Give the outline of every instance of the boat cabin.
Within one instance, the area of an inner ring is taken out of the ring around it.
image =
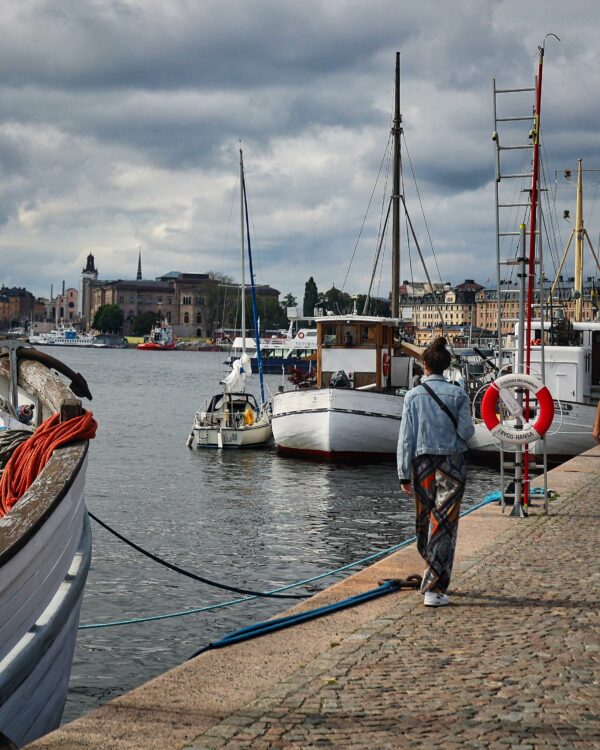
[[[249,393],[223,393],[213,396],[206,408],[200,415],[203,425],[231,427],[253,423],[260,409],[253,394]]]
[[[371,316],[349,315],[345,316],[327,316],[317,319],[317,388],[328,388],[333,378],[339,373],[345,373],[348,382],[344,386],[359,389],[367,389],[408,388],[412,381],[412,358],[401,353],[397,336],[399,319]]]

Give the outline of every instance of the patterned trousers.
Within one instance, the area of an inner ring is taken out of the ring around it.
[[[417,545],[418,551],[427,564],[421,587],[422,592],[433,590],[445,593],[449,586],[454,558],[461,501],[464,493],[466,474],[464,455],[460,453],[449,455],[435,455],[427,454],[416,457],[412,462],[413,486],[415,498]]]

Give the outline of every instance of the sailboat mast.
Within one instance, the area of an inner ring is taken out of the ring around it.
[[[575,238],[575,261],[574,274],[575,308],[575,314],[574,318],[575,322],[581,322],[583,310],[583,247],[584,233],[583,212],[582,161],[580,158],[578,161],[577,186],[576,215]]]
[[[530,225],[529,246],[527,299],[527,324],[520,336],[525,335],[526,373],[530,373],[531,355],[532,321],[532,310],[534,302],[534,292],[535,270],[537,227],[538,199],[539,169],[540,125],[541,111],[542,75],[543,69],[544,47],[543,44],[539,49],[538,73],[536,85],[536,97],[534,123],[533,161],[531,195]]]
[[[244,178],[243,155],[241,147],[239,150],[240,156],[240,210],[241,232],[241,317],[242,339],[242,354],[246,354],[246,320],[245,297],[245,234],[246,230],[244,218]]]
[[[395,318],[399,317],[400,258],[400,143],[401,125],[400,102],[400,53],[396,52],[395,82],[395,96],[394,117],[392,130],[393,140],[393,185],[392,208],[392,281],[391,314]]]

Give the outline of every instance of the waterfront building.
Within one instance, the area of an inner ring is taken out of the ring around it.
[[[101,280],[88,281],[91,300],[89,318],[92,322],[97,309],[106,304],[115,304],[124,312],[123,336],[132,335],[134,320],[147,311],[154,313],[157,319],[167,321],[171,326],[175,335],[182,337],[212,338],[218,328],[235,327],[238,315],[239,295],[239,284],[228,284],[214,274],[171,271],[153,280],[140,279],[107,281]],[[256,287],[257,297],[262,298],[274,298],[278,300],[279,291],[267,285]],[[137,276],[141,276],[141,255],[140,257]]]
[[[475,324],[474,315],[476,295],[483,287],[472,279],[468,279],[453,288],[447,283],[440,289],[424,292],[420,298],[410,300],[410,305],[412,309],[412,320],[417,330],[422,329],[431,329],[442,324],[446,326],[465,326]]]
[[[21,287],[10,287],[2,286],[0,289],[0,330],[8,330],[15,327],[20,327],[27,329],[33,321],[44,319],[45,311],[44,306],[32,293]]]

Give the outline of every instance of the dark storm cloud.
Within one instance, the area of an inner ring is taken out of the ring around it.
[[[500,85],[532,84],[537,46],[549,30],[563,37],[562,44],[549,41],[545,75],[543,137],[561,167],[581,157],[600,166],[599,107],[600,69],[595,31],[600,11],[595,3],[579,0],[569,6],[556,0],[524,4],[511,0],[400,2],[244,0],[229,1],[153,0],[14,0],[3,7],[0,98],[0,220],[2,247],[30,248],[32,263],[2,268],[7,277],[30,270],[21,283],[38,284],[41,268],[50,276],[66,265],[75,278],[89,249],[95,247],[102,274],[112,277],[135,273],[138,247],[142,245],[147,272],[160,274],[176,259],[181,270],[223,270],[237,277],[236,261],[223,259],[223,238],[228,232],[239,137],[243,140],[265,281],[285,291],[300,291],[311,273],[323,287],[342,284],[389,134],[395,50],[402,50],[402,106],[406,136],[405,175],[411,210],[425,235],[407,157],[413,162],[423,204],[444,277],[490,275],[493,263],[491,76],[497,75]],[[351,291],[365,288],[380,220],[377,210],[367,220],[348,284]]]

